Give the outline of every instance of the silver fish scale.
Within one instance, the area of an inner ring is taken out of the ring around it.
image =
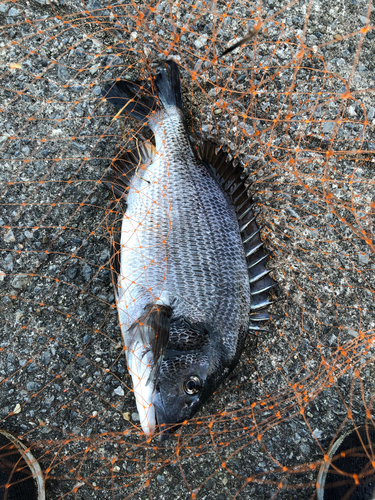
[[[157,157],[144,169],[139,168],[131,183],[127,200],[127,208],[122,227],[121,247],[121,274],[118,306],[121,322],[130,327],[133,322],[142,316],[145,306],[154,303],[172,305],[174,317],[182,316],[192,324],[203,321],[215,335],[220,335],[231,356],[236,353],[239,332],[247,332],[250,310],[250,288],[246,262],[234,207],[207,169],[193,154],[179,113],[173,112],[168,115],[164,114],[163,123],[155,130]],[[125,339],[125,345],[129,345],[130,339]]]

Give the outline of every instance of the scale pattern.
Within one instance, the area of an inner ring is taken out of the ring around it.
[[[214,336],[220,335],[223,343],[232,357],[237,353],[238,333],[246,330],[249,322],[250,304],[250,287],[247,267],[235,211],[229,199],[201,161],[193,155],[180,114],[171,112],[163,117],[163,123],[156,133],[156,158],[150,165],[138,169],[131,183],[127,200],[127,208],[122,227],[121,244],[121,274],[119,280],[119,307],[121,325],[129,327],[144,314],[144,309],[148,304],[156,303],[173,306],[174,314],[185,318],[192,324],[202,322],[210,326]],[[124,338],[125,345],[129,345],[130,339]]]

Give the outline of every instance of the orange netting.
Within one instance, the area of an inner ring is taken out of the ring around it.
[[[349,428],[374,423],[375,261],[375,198],[374,9],[370,0],[289,2],[207,1],[128,0],[115,2],[62,0],[2,1],[0,5],[0,193],[1,258],[0,427],[17,434],[39,460],[47,479],[48,499],[140,498],[265,499],[316,498],[317,473],[335,439]],[[210,138],[226,147],[237,163],[251,173],[252,191],[266,245],[272,256],[269,264],[278,283],[267,333],[248,342],[237,368],[193,420],[186,423],[176,435],[163,443],[142,434],[120,334],[110,269],[110,235],[124,214],[122,207],[100,183],[118,149],[134,147],[135,138],[147,134],[141,124],[121,114],[113,121],[116,110],[103,99],[101,89],[115,78],[145,79],[154,74],[157,63],[172,57],[179,63],[189,128],[194,141]],[[224,57],[219,55],[256,26],[257,36]],[[365,452],[375,469],[375,442]]]

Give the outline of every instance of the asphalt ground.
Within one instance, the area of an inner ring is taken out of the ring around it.
[[[0,425],[30,444],[47,476],[47,498],[101,499],[106,498],[184,498],[229,499],[314,499],[317,470],[332,439],[342,430],[373,417],[375,260],[374,255],[374,96],[374,31],[360,32],[365,25],[375,26],[374,12],[366,1],[300,2],[288,7],[285,2],[261,2],[261,20],[268,19],[255,40],[215,63],[201,62],[200,57],[219,52],[256,25],[257,4],[244,3],[180,4],[158,3],[147,22],[137,12],[146,12],[144,3],[116,4],[35,1],[0,4],[0,89],[1,273]],[[121,343],[109,264],[109,229],[122,219],[122,209],[99,182],[119,146],[128,147],[141,132],[137,124],[127,119],[112,120],[115,111],[100,98],[104,83],[120,76],[135,79],[154,70],[159,61],[171,56],[180,62],[188,126],[195,141],[210,137],[223,144],[249,174],[267,248],[273,253],[269,265],[279,283],[268,334],[248,342],[238,367],[192,423],[186,424],[178,435],[161,444],[142,435]],[[272,54],[281,71],[271,82],[264,62]],[[282,119],[290,111],[293,123],[287,129]],[[298,63],[301,38],[308,49]],[[188,27],[176,40],[174,26]],[[349,152],[327,159],[329,150]],[[349,89],[353,99],[342,97]],[[170,23],[170,10],[177,18]]]

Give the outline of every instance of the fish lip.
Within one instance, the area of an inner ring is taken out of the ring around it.
[[[166,440],[178,430],[181,426],[181,424],[174,424],[169,423],[166,413],[165,407],[161,398],[160,393],[155,393],[152,402],[155,409],[156,418],[159,428],[159,439],[161,443]]]

